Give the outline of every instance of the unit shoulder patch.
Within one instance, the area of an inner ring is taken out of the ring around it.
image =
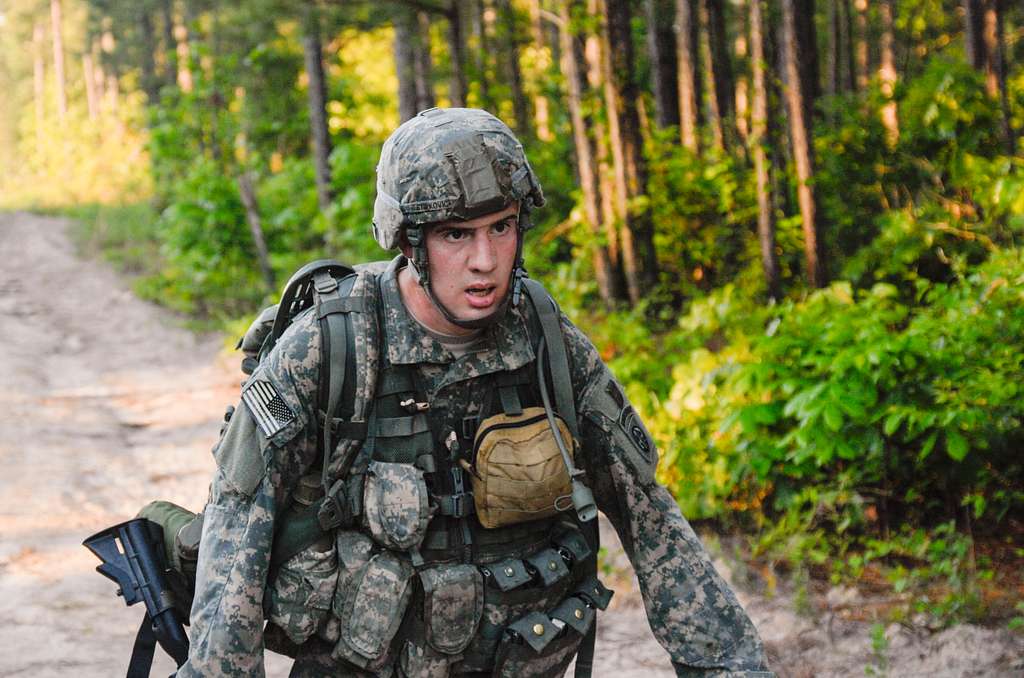
[[[257,425],[265,437],[270,438],[282,430],[297,417],[277,391],[271,382],[261,379],[252,379],[245,385],[241,396]]]

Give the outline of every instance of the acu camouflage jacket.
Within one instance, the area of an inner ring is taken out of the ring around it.
[[[601,509],[615,528],[638,577],[649,622],[658,641],[668,652],[679,675],[770,677],[758,633],[726,583],[714,569],[704,549],[669,492],[654,480],[657,452],[618,385],[589,340],[562,315],[561,324],[569,359],[582,445],[577,457]],[[177,676],[264,676],[264,600],[275,522],[317,459],[317,402],[321,340],[316,317],[299,315],[251,378],[269,381],[286,404],[291,418],[268,438],[256,424],[248,408],[239,406],[214,453],[218,464],[206,509],[191,623],[191,654]],[[375,294],[378,274],[384,325],[369,332],[359,323],[376,322],[374,314],[359,314],[354,323],[358,370],[354,399],[372,400],[379,347],[365,338],[379,336],[390,363],[416,365],[429,396],[432,412],[466,415],[478,408],[491,375],[528,365],[535,357],[528,331],[528,303],[511,309],[500,323],[489,329],[476,349],[457,359],[414,321],[401,303],[395,272],[405,261],[399,256],[384,272],[362,269],[352,294]],[[330,646],[315,637],[300,647],[293,675],[391,675],[390,667],[378,674],[366,673],[330,657]],[[353,449],[343,440],[331,462],[336,466]],[[428,675],[461,675],[456,662]],[[416,652],[423,644],[412,638],[406,651]],[[309,605],[330,607],[330,601],[312,598]]]

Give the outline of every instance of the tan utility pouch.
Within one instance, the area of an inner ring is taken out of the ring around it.
[[[476,511],[481,524],[488,529],[546,518],[572,507],[572,489],[569,475],[543,407],[529,407],[517,416],[500,414],[487,418],[480,424],[474,444],[474,460],[471,472]],[[564,421],[555,414],[556,420],[566,446],[572,452],[575,448],[575,443]]]

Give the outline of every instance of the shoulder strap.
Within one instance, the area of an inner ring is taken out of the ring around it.
[[[340,438],[358,439],[365,436],[366,425],[342,420],[337,417],[345,389],[346,373],[354,375],[356,358],[350,312],[365,312],[371,305],[365,296],[351,296],[356,276],[346,276],[340,280],[335,277],[336,269],[324,267],[311,273],[310,289],[321,332],[321,348],[319,399],[321,405],[319,426],[321,475],[321,481],[325,494],[330,492],[328,472],[334,448]],[[323,532],[318,516],[320,505],[315,502],[296,511],[286,511],[275,534],[270,567],[271,576],[275,575],[279,566],[317,540]]]
[[[549,357],[549,363],[557,408],[575,438],[579,440],[579,433],[569,365],[563,336],[561,332],[560,312],[556,303],[539,282],[526,278],[523,282],[529,298],[537,312]],[[593,670],[597,624],[595,618],[579,650],[576,660],[575,678],[590,678]],[[587,566],[587,573],[596,575],[597,565],[596,555],[599,550],[599,532],[596,519],[581,524],[592,547],[592,561]]]
[[[361,299],[342,296],[338,281],[325,269],[313,274],[316,311],[321,331],[320,389],[323,420],[320,427],[322,476],[321,481],[325,492],[328,491],[327,473],[334,441],[335,419],[344,384],[348,354],[349,337],[347,315]]]
[[[548,354],[557,411],[565,421],[575,439],[579,440],[579,433],[570,370],[563,336],[561,332],[560,312],[556,303],[539,282],[525,277],[523,281],[528,296],[538,315]]]

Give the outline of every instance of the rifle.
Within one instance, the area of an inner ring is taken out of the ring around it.
[[[189,643],[182,624],[175,612],[173,594],[164,573],[169,569],[164,552],[163,531],[160,525],[147,519],[138,518],[112,526],[86,539],[83,544],[103,562],[95,570],[120,586],[117,592],[129,607],[140,601],[145,603],[146,613],[136,638],[126,678],[148,678],[156,642],[171,656],[179,667],[187,660]]]

